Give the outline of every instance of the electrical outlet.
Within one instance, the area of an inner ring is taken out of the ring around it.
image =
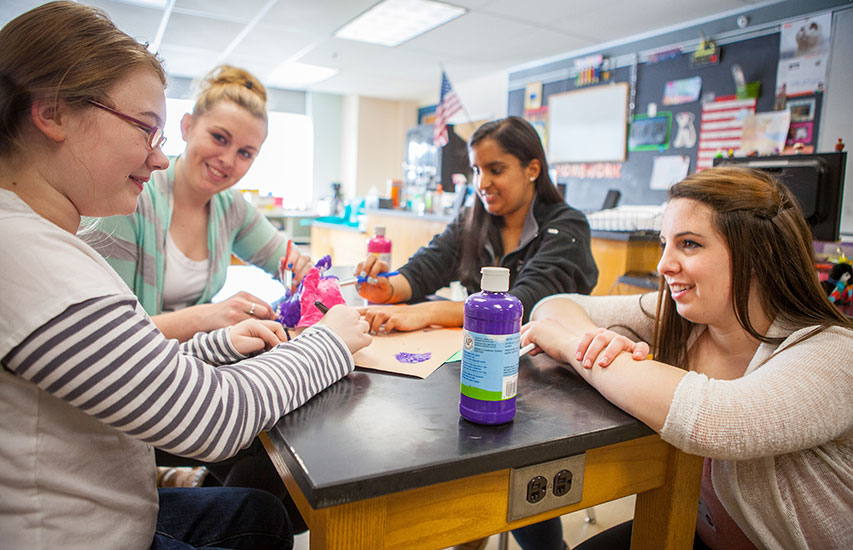
[[[521,468],[511,468],[510,473],[510,481],[507,520],[512,521],[553,509],[570,505],[581,501],[585,462],[585,453],[570,457]]]

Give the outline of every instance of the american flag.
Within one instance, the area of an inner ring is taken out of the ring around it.
[[[713,101],[704,103],[702,109],[696,168],[696,172],[713,167],[713,159],[720,150],[725,155],[729,149],[739,151],[743,133],[743,125],[744,117],[748,114],[754,113],[756,109],[756,98],[738,99],[734,96],[722,96]]]
[[[439,147],[446,145],[448,141],[447,123],[455,113],[462,109],[462,105],[458,97],[453,90],[445,72],[442,70],[442,79],[440,96],[440,100],[436,108],[434,126],[434,144]]]

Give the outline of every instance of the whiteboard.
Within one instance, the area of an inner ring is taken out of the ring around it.
[[[624,82],[600,85],[548,96],[549,127],[548,131],[549,153],[549,163],[580,162],[624,161],[626,157],[628,95],[628,84]]]

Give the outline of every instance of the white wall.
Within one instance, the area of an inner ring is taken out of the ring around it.
[[[405,144],[406,131],[417,123],[417,106],[414,102],[392,101],[383,99],[359,97],[358,156],[355,195],[360,196],[366,195],[372,186],[376,186],[379,194],[384,196],[386,181],[390,179],[398,179],[402,177],[402,163]]]
[[[397,101],[355,96],[345,96],[342,103],[341,130],[342,143],[340,168],[340,178],[345,200],[360,196],[365,196],[371,187],[375,185],[381,195],[385,195],[385,183],[389,178],[402,178],[402,162],[406,131],[417,123],[417,105],[412,102]]]
[[[472,121],[492,120],[505,117],[507,113],[508,81],[508,72],[501,71],[475,79],[453,82],[454,88],[465,109],[455,115],[451,122],[459,125],[469,122],[468,115]]]
[[[319,199],[331,197],[331,182],[341,181],[341,167],[343,158],[342,154],[344,142],[342,132],[343,97],[335,94],[309,93],[307,99],[306,111],[312,119],[314,127],[313,184],[312,197],[315,207]]]
[[[848,153],[845,186],[842,209],[841,233],[847,234],[846,241],[853,237],[853,153],[853,110],[851,110],[851,99],[853,99],[853,64],[850,59],[853,54],[853,8],[834,13],[833,19],[831,56],[828,69],[827,83],[821,117],[819,137],[820,151],[832,151],[839,136],[846,145],[845,149]]]
[[[342,139],[340,180],[342,184],[342,191],[346,199],[354,197],[355,193],[358,174],[359,133],[358,129],[359,121],[359,98],[355,96],[346,96],[343,100],[343,110],[341,120]]]

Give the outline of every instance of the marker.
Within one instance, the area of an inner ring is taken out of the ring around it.
[[[358,283],[363,283],[367,282],[367,277],[363,277],[359,276],[348,279],[343,280],[339,282],[339,286],[345,286]],[[392,271],[388,272],[381,272],[377,274],[377,277],[386,277],[386,278],[398,275],[400,271]]]
[[[520,348],[519,353],[519,357],[522,357],[532,350],[536,345],[536,344],[532,342]]]
[[[292,249],[293,243],[292,239],[289,239],[286,247],[286,254],[283,262],[280,260],[279,271],[280,282],[287,288],[292,288],[292,272],[288,269],[287,269]]]
[[[314,304],[320,312],[324,314],[325,315],[329,310],[329,308],[323,304],[320,300],[315,300]]]

